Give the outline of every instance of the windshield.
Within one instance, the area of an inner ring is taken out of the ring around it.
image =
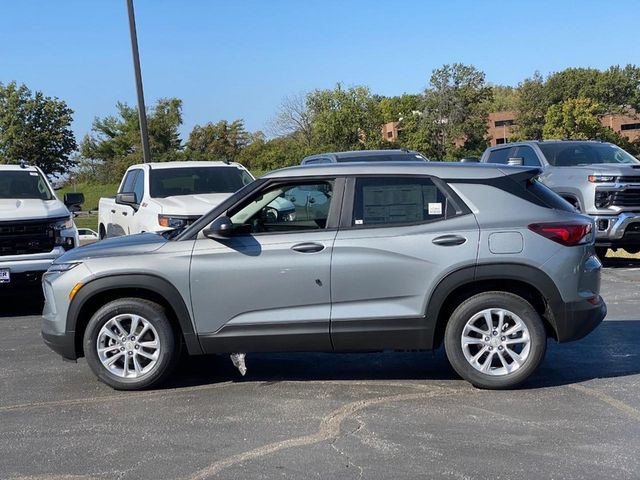
[[[0,171],[0,199],[30,199],[51,200],[54,198],[47,184],[40,174],[36,171],[31,170],[17,171]]]
[[[383,154],[345,156],[341,156],[336,160],[339,162],[375,162],[402,161],[406,162],[407,161],[414,162],[419,161],[423,162],[428,161],[423,156],[415,153],[391,154]]]
[[[539,143],[538,145],[544,154],[550,165],[557,166],[570,166],[596,164],[639,164],[640,162],[634,157],[622,149],[612,144],[591,142],[560,142],[556,143]]]
[[[233,193],[254,180],[248,172],[234,166],[222,167],[210,167],[164,168],[150,170],[150,197],[155,198],[163,198],[171,196],[219,193]]]

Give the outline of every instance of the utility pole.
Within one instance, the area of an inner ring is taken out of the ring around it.
[[[150,152],[148,131],[144,97],[137,38],[133,0],[127,0],[128,15],[134,68],[136,85],[138,108],[139,120],[143,154],[143,163],[150,163]]]

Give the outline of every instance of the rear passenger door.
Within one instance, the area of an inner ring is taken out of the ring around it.
[[[444,276],[460,267],[476,264],[478,244],[478,227],[474,216],[456,195],[439,179],[428,176],[365,176],[348,179],[345,191],[345,201],[339,229],[334,245],[331,267],[332,304],[331,317],[331,337],[334,349],[339,351],[395,348],[402,349],[430,348],[435,319],[425,318],[428,298],[437,284]]]

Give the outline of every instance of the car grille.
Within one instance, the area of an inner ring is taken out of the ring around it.
[[[612,196],[611,205],[622,207],[640,207],[640,188],[630,188],[620,191],[614,192]]]
[[[619,183],[640,183],[640,176],[619,176],[621,177],[617,177],[616,182]]]
[[[54,247],[55,240],[54,231],[51,227],[51,219],[45,222],[41,221],[34,222],[32,221],[0,222],[0,256],[32,254],[50,252]]]

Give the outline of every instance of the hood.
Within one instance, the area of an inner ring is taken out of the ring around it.
[[[215,193],[211,194],[202,194],[175,196],[153,199],[162,207],[162,213],[166,215],[187,215],[200,216],[206,213],[229,197],[232,193]]]
[[[67,252],[58,258],[54,263],[61,263],[82,260],[99,257],[134,255],[152,252],[164,245],[167,241],[162,235],[155,233],[141,233],[143,234],[130,235],[106,239],[95,243],[73,249]]]
[[[65,217],[70,216],[70,213],[64,204],[56,199],[51,200],[31,199],[0,199],[0,221],[27,220],[32,220]]]
[[[579,167],[587,171],[588,171],[592,174],[601,175],[624,176],[636,176],[640,178],[640,165],[620,164],[610,163],[612,164],[592,164]]]

